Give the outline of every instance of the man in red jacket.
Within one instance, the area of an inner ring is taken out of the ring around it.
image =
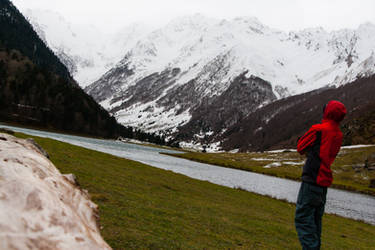
[[[320,249],[321,242],[320,238],[321,236],[322,218],[326,201],[327,188],[332,184],[332,172],[330,168],[341,147],[343,136],[339,128],[339,124],[345,116],[347,111],[345,107],[341,102],[335,101],[330,101],[325,107],[323,113],[323,119],[321,123],[313,125],[306,134],[301,137],[298,141],[297,150],[300,154],[307,154],[307,159],[303,168],[302,181],[297,200],[295,218],[295,224],[299,239],[303,249]]]

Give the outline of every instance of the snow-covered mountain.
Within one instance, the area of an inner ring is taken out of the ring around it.
[[[361,77],[366,77],[375,74],[375,25],[369,23],[363,24],[355,30],[346,29],[328,32],[321,28],[311,28],[300,31],[286,32],[268,27],[255,18],[243,17],[227,20],[212,19],[199,14],[176,19],[164,26],[153,30],[146,26],[138,24],[129,25],[115,34],[105,34],[93,27],[85,27],[71,24],[56,13],[35,10],[25,12],[39,34],[67,66],[82,87],[108,110],[123,124],[137,127],[145,131],[172,134],[180,130],[181,126],[194,124],[194,138],[189,134],[184,139],[202,138],[215,133],[224,133],[227,128],[241,121],[252,112],[265,105],[278,99],[329,86],[340,86]]]
[[[202,131],[197,136],[207,133],[212,133],[213,125],[206,122],[202,116],[202,110],[211,110],[211,116],[215,116],[224,132],[228,120],[232,123],[240,120],[259,107],[274,100],[328,86],[339,86],[362,76],[368,76],[375,73],[374,57],[375,45],[375,25],[368,23],[361,25],[356,31],[348,29],[328,32],[321,28],[306,29],[298,32],[285,32],[267,27],[255,18],[242,17],[231,20],[211,19],[198,14],[177,19],[139,39],[133,47],[127,50],[126,54],[121,61],[98,80],[86,88],[86,91],[117,117],[120,122],[126,125],[136,126],[147,131],[173,132],[178,127],[198,118]],[[235,99],[240,99],[242,103],[234,103]],[[229,113],[228,105],[232,108]]]
[[[35,30],[42,39],[54,52],[67,67],[80,86],[84,87],[96,80],[115,65],[126,53],[128,49],[134,46],[137,40],[150,29],[142,24],[132,24],[114,33],[107,34],[94,26],[72,23],[66,20],[63,16],[56,12],[48,10],[28,9],[22,12],[28,19],[33,26]]]

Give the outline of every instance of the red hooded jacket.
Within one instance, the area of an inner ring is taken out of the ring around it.
[[[305,134],[298,140],[297,151],[301,154],[307,153],[307,159],[303,168],[302,181],[326,187],[331,186],[333,179],[330,167],[339,151],[342,143],[343,136],[341,130],[340,132],[339,124],[345,116],[347,111],[345,107],[341,102],[335,101],[330,101],[325,108],[322,123],[313,125],[306,134]]]

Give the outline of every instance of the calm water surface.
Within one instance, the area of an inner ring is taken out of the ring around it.
[[[76,145],[144,163],[148,165],[182,174],[196,179],[208,181],[217,184],[233,188],[240,188],[252,192],[273,197],[279,199],[283,199],[295,203],[300,183],[295,181],[239,170],[220,167],[214,165],[204,164],[160,154],[158,152],[181,153],[177,151],[148,147],[111,140],[102,140],[41,131],[21,128],[10,126],[0,125],[0,127],[5,127],[15,131],[37,136],[50,138]],[[326,212],[336,214],[345,217],[362,220],[375,225],[375,197],[356,193],[329,188],[327,197]]]

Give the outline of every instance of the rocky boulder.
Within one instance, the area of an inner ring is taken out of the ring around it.
[[[71,178],[64,177],[48,159],[43,151],[33,141],[20,139],[7,134],[0,134],[0,249],[111,249],[101,236],[97,222],[98,216],[97,206],[89,198],[87,193],[75,185]]]

